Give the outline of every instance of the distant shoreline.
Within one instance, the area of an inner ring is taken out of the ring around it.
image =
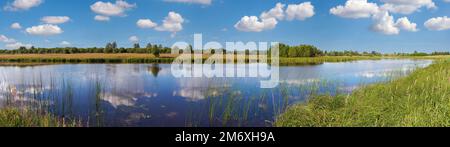
[[[147,63],[172,63],[178,55],[168,54],[161,54],[159,58],[151,54],[127,53],[110,54],[102,53],[81,53],[79,54],[0,54],[0,66],[11,65],[23,65],[56,64],[93,63],[128,63],[132,64]],[[323,56],[319,57],[296,57],[292,58],[280,57],[280,65],[300,65],[321,64],[327,62],[344,62],[362,60],[369,60],[392,59],[438,59],[444,57],[450,57],[450,56]],[[208,55],[203,55],[205,61]],[[248,59],[253,57],[246,56],[247,61],[248,63]]]

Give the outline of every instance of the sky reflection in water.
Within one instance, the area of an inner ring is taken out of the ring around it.
[[[319,65],[303,66],[285,66],[280,68],[280,85],[273,89],[259,89],[260,78],[173,78],[168,64],[94,64],[54,65],[27,67],[0,67],[0,106],[12,105],[17,107],[32,106],[39,104],[39,108],[48,110],[61,116],[80,118],[91,126],[216,126],[270,126],[275,116],[283,111],[287,105],[304,101],[312,91],[324,94],[348,93],[362,85],[389,80],[394,77],[406,75],[416,68],[428,66],[433,61],[425,60],[376,60],[372,61],[361,61],[341,63],[327,63]]]

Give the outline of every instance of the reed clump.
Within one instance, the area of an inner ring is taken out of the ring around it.
[[[3,108],[1,109],[0,110],[0,127],[82,127],[81,122],[74,120],[63,118],[58,117],[49,113],[40,112],[32,111],[27,109],[9,108]]]

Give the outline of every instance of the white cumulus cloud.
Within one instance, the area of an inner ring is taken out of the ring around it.
[[[199,4],[206,5],[210,5],[212,2],[212,0],[163,0],[167,2],[171,2],[186,3]]]
[[[292,20],[296,19],[300,20],[304,20],[313,16],[314,16],[315,12],[314,11],[314,6],[310,3],[312,2],[305,2],[297,5],[295,4],[288,5],[286,12],[287,18],[288,20]]]
[[[131,38],[130,36],[128,40],[133,43],[135,43],[139,42],[139,38],[136,36],[131,36]]]
[[[94,19],[100,21],[108,21],[110,16],[126,16],[126,11],[136,7],[136,4],[131,4],[123,0],[117,0],[115,3],[99,1],[91,5],[90,7],[92,11],[98,14]]]
[[[18,49],[20,47],[24,47],[29,48],[33,45],[29,44],[26,44],[19,42],[12,38],[10,38],[4,35],[0,35],[0,42],[6,43],[5,48],[10,49]]]
[[[372,26],[372,30],[386,35],[397,35],[399,34],[401,30],[412,32],[418,32],[417,25],[418,24],[410,22],[408,18],[406,17],[399,18],[397,21],[394,21],[394,16],[390,15],[388,11],[383,11],[373,16],[373,18],[375,22]]]
[[[183,30],[183,24],[185,21],[181,14],[172,11],[167,14],[169,15],[165,17],[161,24],[162,25],[159,25],[151,20],[149,19],[139,19],[136,23],[136,24],[139,28],[146,29],[150,29],[152,28],[157,31],[162,31],[169,32],[173,33],[171,35],[173,38],[176,34],[178,32],[182,30]]]
[[[4,35],[0,35],[0,42],[7,43],[14,43],[17,41],[15,39],[9,38],[8,37]]]
[[[387,10],[393,13],[407,14],[411,14],[419,10],[420,8],[425,7],[429,9],[435,9],[437,8],[435,4],[432,0],[380,0],[385,3],[385,4],[381,6],[381,9]]]
[[[158,25],[149,19],[139,19],[136,23],[136,25],[140,28],[144,28],[142,29],[149,28],[153,28],[157,26]]]
[[[237,22],[234,26],[237,30],[247,32],[260,32],[265,30],[269,30],[275,28],[278,23],[278,22],[275,18],[271,18],[259,20],[259,18],[255,16],[243,16],[240,21]]]
[[[450,18],[449,18],[446,16],[442,17],[431,18],[424,23],[425,27],[429,29],[429,30],[438,31],[449,30],[450,28]]]
[[[275,7],[270,10],[266,12],[263,12],[260,17],[262,19],[264,19],[275,18],[279,20],[283,20],[285,16],[284,12],[285,4],[279,3],[277,3]]]
[[[410,22],[408,18],[406,17],[401,17],[403,18],[399,18],[396,22],[395,26],[399,28],[400,29],[407,31],[413,32],[417,32],[418,30],[417,28],[417,24],[415,23]]]
[[[8,3],[4,8],[4,10],[11,11],[27,10],[33,7],[39,6],[42,2],[43,4],[43,0],[15,0],[11,3]]]
[[[375,3],[370,3],[366,0],[348,0],[345,4],[344,6],[340,5],[331,9],[330,8],[330,13],[334,15],[346,18],[351,18],[355,19],[362,18],[368,18],[377,13],[378,13],[379,9],[378,5]]]
[[[17,49],[21,47],[31,48],[33,46],[30,44],[26,44],[19,42],[15,42],[13,43],[7,44],[4,46],[8,49]]]
[[[42,18],[41,21],[48,24],[60,24],[65,23],[69,21],[70,21],[70,17],[66,16],[46,16]]]
[[[70,46],[72,44],[70,42],[66,41],[62,41],[62,42],[58,44],[61,46]]]
[[[182,30],[183,28],[182,24],[184,23],[184,19],[180,14],[170,11],[172,12],[169,12],[167,17],[164,19],[162,24],[158,26],[155,27],[155,30],[159,31],[163,31],[172,32],[172,36],[173,35],[177,34],[175,33]]]
[[[10,28],[15,29],[20,29],[23,27],[19,24],[21,23],[16,23],[18,22],[11,24]]]
[[[97,15],[94,17],[94,20],[99,21],[109,21],[110,19],[111,18],[107,16]]]
[[[300,20],[304,20],[311,17],[315,14],[314,10],[314,6],[309,2],[305,2],[298,4],[289,4],[285,10],[286,5],[281,3],[277,3],[274,8],[270,9],[269,11],[265,11],[261,13],[260,17],[254,16],[245,16],[240,19],[234,26],[237,30],[245,32],[259,32],[267,30],[274,29],[279,22],[277,21],[286,20],[293,20],[297,19]]]
[[[372,26],[372,30],[383,34],[390,35],[396,35],[400,33],[400,29],[395,26],[394,17],[392,16],[387,12],[381,12],[374,15],[373,18],[375,22]]]
[[[24,30],[29,34],[33,35],[48,36],[55,35],[63,33],[63,31],[59,26],[50,24],[45,24],[43,25],[33,26]]]
[[[412,32],[418,32],[417,24],[412,22],[406,17],[399,18],[396,22],[394,18],[390,13],[396,13],[386,8],[386,4],[406,5],[410,5],[414,4],[413,0],[380,0],[386,3],[380,7],[375,3],[371,3],[366,0],[347,0],[344,6],[340,5],[330,9],[330,13],[337,16],[345,18],[357,19],[362,18],[371,18],[374,22],[372,26],[371,25],[371,30],[377,32],[387,35],[398,35],[401,30]],[[419,0],[420,2],[415,3],[416,5],[428,3],[429,0]]]

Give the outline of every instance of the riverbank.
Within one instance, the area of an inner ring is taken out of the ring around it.
[[[38,63],[168,63],[173,62],[174,56],[169,54],[164,54],[157,58],[150,54],[133,54],[129,53],[117,54],[92,53],[91,53],[86,53],[82,54],[0,54],[0,63],[2,64],[21,63],[25,64]]]
[[[18,64],[23,65],[48,64],[54,64],[77,63],[171,63],[175,59],[176,55],[170,54],[161,54],[160,57],[156,57],[150,54],[137,54],[129,53],[115,54],[93,53],[85,53],[83,54],[0,54],[0,65],[16,65]],[[366,60],[393,59],[402,59],[406,58],[415,59],[432,59],[441,58],[444,56],[426,56],[420,57],[398,56],[324,56],[320,57],[310,57],[288,58],[280,58],[280,65],[292,65],[315,64],[321,64],[325,62],[343,62],[361,60]]]
[[[295,105],[290,107],[286,112],[279,116],[275,124],[278,127],[336,127],[340,126],[351,127],[404,127],[427,126],[450,126],[450,86],[450,59],[442,59],[426,68],[417,70],[410,75],[406,77],[389,82],[370,85],[363,87],[349,95],[345,95],[329,96],[325,95],[319,96],[314,96],[305,103]]]

